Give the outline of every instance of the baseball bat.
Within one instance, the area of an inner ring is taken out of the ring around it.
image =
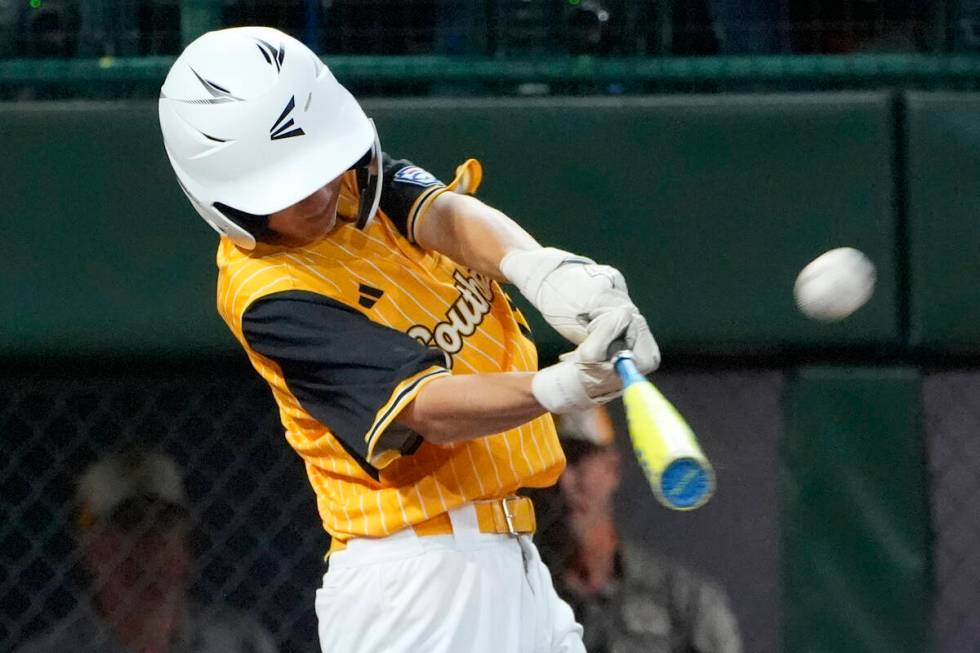
[[[715,487],[715,477],[713,469],[700,447],[694,433],[683,417],[652,383],[639,372],[633,360],[633,353],[626,349],[624,341],[616,341],[610,348],[613,364],[624,384],[623,399],[630,437],[637,459],[659,502],[669,509],[682,511],[693,510],[705,504],[713,494]]]

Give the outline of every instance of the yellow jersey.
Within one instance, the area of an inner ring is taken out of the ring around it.
[[[218,250],[218,310],[275,396],[288,442],[304,460],[325,530],[340,543],[354,537],[380,537],[428,520],[470,501],[504,497],[521,488],[553,485],[566,463],[549,414],[506,432],[445,445],[435,445],[395,423],[398,414],[428,382],[445,375],[537,370],[537,353],[526,322],[498,284],[436,252],[424,251],[414,242],[415,227],[434,197],[464,184],[474,191],[483,173],[475,159],[462,164],[448,187],[420,168],[385,156],[380,210],[363,231],[353,225],[358,200],[356,172],[344,175],[338,212],[340,224],[325,239],[301,248],[260,243],[253,251],[242,250],[223,237]]]

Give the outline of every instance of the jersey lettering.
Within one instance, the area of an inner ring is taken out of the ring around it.
[[[414,325],[406,332],[424,345],[437,347],[447,354],[450,359],[462,349],[465,337],[472,335],[491,309],[494,293],[489,280],[478,273],[472,273],[468,276],[457,270],[453,274],[453,284],[460,294],[445,314],[446,320],[438,322],[432,330],[424,325]]]

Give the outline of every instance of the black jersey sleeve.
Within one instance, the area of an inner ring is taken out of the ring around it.
[[[373,322],[356,310],[328,297],[308,291],[287,291],[262,297],[247,308],[242,319],[243,332],[249,347],[279,364],[289,389],[306,411],[329,429],[366,471],[376,473],[380,452],[395,450],[402,455],[411,453],[422,443],[419,435],[397,427],[390,421],[414,396],[425,380],[435,375],[448,373],[443,352],[425,346],[404,333]]]
[[[427,198],[445,188],[445,184],[427,171],[404,159],[394,159],[384,152],[382,158],[383,175],[380,208],[389,218],[403,235],[412,240],[413,236],[408,226],[414,222],[414,213],[422,209]]]

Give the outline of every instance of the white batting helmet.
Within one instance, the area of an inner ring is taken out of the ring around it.
[[[268,215],[300,201],[359,163],[369,168],[369,183],[363,188],[358,226],[363,227],[376,211],[380,194],[380,144],[373,124],[356,101],[312,51],[297,40],[277,30],[263,27],[243,27],[208,32],[187,46],[171,68],[162,87],[159,102],[159,117],[166,151],[182,188],[197,211],[214,229],[248,250],[255,247],[256,235],[264,229]]]

